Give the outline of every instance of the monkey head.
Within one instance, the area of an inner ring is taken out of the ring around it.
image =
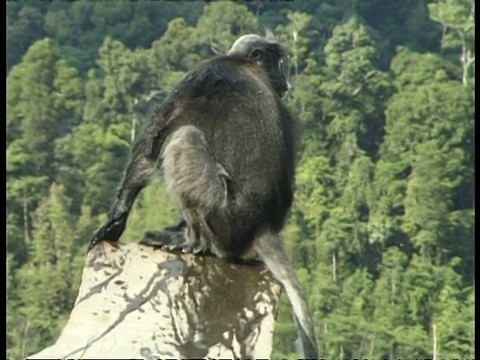
[[[253,34],[248,34],[242,36],[236,40],[226,55],[234,55],[246,57],[248,59],[264,69],[269,77],[274,91],[281,99],[290,87],[287,80],[285,67],[284,66],[284,59],[285,53],[283,47],[276,41]]]

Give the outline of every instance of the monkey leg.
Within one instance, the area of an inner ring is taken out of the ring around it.
[[[165,148],[163,166],[167,186],[177,199],[183,209],[201,211],[206,212],[219,209],[227,205],[228,195],[228,181],[231,179],[225,169],[218,163],[213,158],[208,150],[208,146],[203,133],[197,128],[193,126],[182,126],[174,133],[170,142]]]
[[[229,175],[221,165],[214,160],[210,153],[203,133],[197,128],[193,126],[183,126],[174,133],[170,142],[165,148],[163,166],[167,187],[174,196],[179,204],[185,217],[185,221],[175,226],[168,228],[163,232],[149,232],[141,243],[152,246],[164,248],[168,250],[208,254],[212,252],[212,241],[217,235],[213,233],[206,219],[208,215],[224,213],[228,202],[228,187]]]
[[[97,243],[105,240],[115,242],[119,239],[125,229],[128,217],[135,200],[142,189],[148,185],[150,177],[154,170],[163,144],[170,132],[170,122],[173,119],[165,114],[175,113],[171,108],[173,105],[170,101],[163,110],[163,115],[152,117],[151,121],[144,129],[140,136],[136,141],[132,150],[132,154],[127,166],[125,172],[117,197],[110,211],[106,222],[94,235],[89,244],[88,251],[94,248]]]

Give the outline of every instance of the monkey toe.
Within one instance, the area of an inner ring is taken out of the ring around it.
[[[186,253],[190,253],[196,255],[210,255],[211,251],[209,247],[203,244],[199,243],[190,243],[192,244],[184,245],[182,248],[182,252]]]
[[[161,248],[169,251],[173,251],[176,247],[176,243],[175,238],[177,234],[169,232],[154,231],[146,232],[143,238],[139,243],[143,245],[149,246],[157,248]]]
[[[170,244],[166,245],[162,245],[161,248],[163,250],[169,252],[182,251],[183,253],[183,248],[182,248],[176,244]]]
[[[170,252],[175,252],[190,253],[196,255],[215,256],[208,244],[186,237],[184,231],[175,232],[169,231],[150,231],[145,233],[144,238],[138,243],[148,246],[161,249]]]
[[[140,245],[141,244],[161,249],[170,252],[177,252],[198,254],[206,252],[206,248],[197,242],[193,240],[187,238],[184,231],[177,232],[167,231],[150,231],[145,233],[144,238],[140,241]]]

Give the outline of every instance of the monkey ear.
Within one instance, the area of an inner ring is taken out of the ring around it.
[[[257,48],[257,49],[252,50],[249,55],[249,58],[254,61],[257,62],[261,61],[261,60],[263,56],[263,50]]]
[[[267,40],[276,41],[277,41],[277,39],[274,34],[271,28],[266,27],[264,28],[265,32],[265,37]]]

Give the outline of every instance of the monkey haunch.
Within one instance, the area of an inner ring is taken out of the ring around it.
[[[148,232],[142,243],[174,250],[209,253],[228,259],[240,259],[252,251],[258,253],[274,276],[282,283],[292,304],[298,335],[297,345],[302,357],[317,358],[318,354],[312,320],[302,289],[284,249],[283,241],[279,235],[292,203],[295,167],[295,121],[281,100],[288,87],[283,68],[283,49],[277,42],[254,35],[245,35],[238,39],[226,55],[213,58],[202,63],[186,75],[170,95],[136,142],[118,195],[106,223],[93,238],[90,247],[103,240],[117,241],[124,230],[129,212],[138,193],[147,185],[166,137],[172,134],[171,140],[164,150],[163,168],[168,187],[177,199],[185,218],[181,223],[162,232]]]

